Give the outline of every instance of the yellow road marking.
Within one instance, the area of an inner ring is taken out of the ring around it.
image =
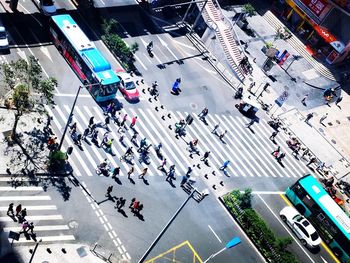
[[[322,246],[334,260],[337,263],[341,263],[341,261],[339,261],[339,260],[325,243],[322,240],[321,244]],[[280,194],[280,197],[286,202],[288,206],[294,207],[290,201],[286,198],[284,194]]]
[[[197,253],[189,242],[188,240],[186,241],[189,248],[190,248],[194,255],[194,258],[193,262],[196,262],[194,261],[195,259],[195,257],[197,257],[200,263],[204,262],[203,261]]]

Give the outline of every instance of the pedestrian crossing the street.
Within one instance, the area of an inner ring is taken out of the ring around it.
[[[22,205],[22,209],[26,208],[27,212],[27,216],[24,217],[29,223],[34,222],[33,236],[27,229],[28,236],[27,237],[21,232],[19,240],[15,240],[13,244],[30,244],[42,239],[42,242],[74,241],[75,237],[70,233],[70,229],[63,217],[58,211],[57,207],[52,203],[50,195],[44,191],[43,187],[37,186],[30,186],[27,178],[22,178],[23,186],[13,187],[8,185],[15,179],[9,176],[1,177],[0,186],[0,222],[4,224],[4,231],[7,232],[13,231],[19,233],[22,231],[22,223],[19,222],[19,217],[7,215],[8,208],[10,203],[14,203],[14,207],[13,209],[15,213],[16,206],[20,204]],[[12,238],[8,240],[12,243]]]
[[[192,114],[194,122],[186,127],[187,136],[175,139],[174,124],[187,117],[188,112],[170,111],[156,111],[150,108],[143,108],[129,107],[121,110],[119,115],[120,119],[126,114],[129,116],[125,126],[129,127],[132,116],[138,117],[135,127],[138,133],[138,143],[142,138],[147,138],[147,142],[152,145],[150,154],[151,162],[148,166],[148,176],[164,176],[163,172],[157,169],[161,162],[152,147],[162,142],[162,154],[167,160],[167,168],[172,164],[176,164],[176,173],[179,177],[185,174],[189,166],[200,163],[200,167],[195,168],[193,175],[203,175],[210,170],[219,175],[225,174],[219,169],[225,160],[231,161],[226,170],[228,175],[232,177],[242,177],[251,178],[255,177],[266,178],[299,178],[309,171],[304,162],[295,158],[292,154],[286,143],[288,136],[281,131],[275,139],[276,145],[269,138],[274,131],[263,118],[249,129],[245,127],[249,120],[241,116],[234,116],[226,114],[208,114],[206,118],[208,125],[202,122],[196,114]],[[82,151],[75,147],[69,160],[74,170],[74,176],[94,176],[96,167],[107,157],[112,167],[121,166],[121,176],[125,176],[131,165],[125,162],[120,162],[119,158],[123,155],[128,147],[133,146],[135,153],[137,147],[130,142],[133,131],[129,128],[124,132],[118,133],[119,126],[112,122],[109,126],[110,130],[109,137],[114,139],[112,150],[115,156],[96,146],[90,142],[90,138],[83,142]],[[77,122],[77,132],[81,134],[87,128],[90,117],[94,116],[95,121],[98,125],[99,137],[99,144],[106,130],[103,126],[106,116],[98,106],[75,105],[73,122]],[[53,129],[59,138],[62,133],[70,112],[70,105],[56,106],[52,109],[46,108],[50,115],[54,116],[53,121]],[[193,153],[192,159],[188,150],[188,143],[195,138],[199,140],[198,148],[201,154],[207,151],[211,151],[209,159],[210,167],[199,161],[200,157]],[[281,151],[287,153],[283,161],[283,168],[271,154],[279,144]],[[146,165],[138,162],[138,154],[136,154],[134,161],[135,174],[138,175]],[[219,136],[211,132],[215,124],[219,124],[218,135],[226,130],[227,134],[220,141]],[[72,139],[67,132],[63,146],[66,148],[74,144]],[[124,135],[125,146],[119,143],[120,135]]]

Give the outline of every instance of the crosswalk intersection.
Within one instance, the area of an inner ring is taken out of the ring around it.
[[[174,124],[187,116],[188,112],[166,111],[165,115],[150,108],[129,107],[122,109],[120,116],[128,113],[127,127],[133,116],[139,116],[135,127],[139,134],[138,141],[146,137],[148,142],[156,146],[160,141],[163,145],[162,152],[168,162],[167,166],[174,163],[176,167],[177,175],[181,176],[186,173],[188,167],[195,163],[198,157],[190,158],[186,143],[196,138],[200,141],[198,147],[202,155],[206,150],[211,152],[209,159],[211,166],[197,171],[197,175],[214,170],[220,175],[219,168],[225,160],[231,160],[227,170],[230,176],[237,177],[266,177],[276,178],[287,177],[296,178],[300,177],[308,171],[304,163],[289,154],[284,158],[283,163],[285,167],[281,167],[270,153],[278,147],[269,140],[272,130],[264,119],[252,127],[253,132],[244,127],[248,121],[241,116],[234,116],[226,114],[207,114],[207,120],[210,125],[206,125],[194,114],[195,121],[186,128],[187,134],[186,138],[175,139]],[[125,176],[131,165],[124,162],[119,162],[119,157],[125,153],[126,149],[118,142],[121,134],[117,132],[118,128],[117,124],[111,123],[109,137],[114,139],[112,150],[117,156],[113,156],[102,149],[83,141],[83,152],[76,147],[70,157],[75,176],[93,176],[96,168],[106,157],[110,162],[112,167],[121,166],[121,176]],[[83,133],[91,116],[95,116],[95,123],[104,123],[105,115],[98,106],[85,106],[76,105],[74,112],[73,122],[77,122],[77,133]],[[70,105],[60,105],[51,109],[47,107],[48,113],[54,117],[54,130],[57,135],[61,135],[70,112]],[[156,156],[152,148],[148,175],[152,176],[163,175],[157,168],[161,162]],[[291,152],[286,145],[287,135],[280,132],[276,138],[277,144],[281,146],[281,150],[287,153]],[[226,130],[227,131],[222,143],[216,135],[211,133],[213,126],[220,122],[219,134]],[[130,128],[124,133],[126,147],[133,146],[130,140],[133,133]],[[135,157],[135,172],[140,174],[145,165],[139,163]],[[66,148],[74,144],[68,133],[63,144]],[[99,128],[99,143],[106,130]],[[172,129],[167,128],[172,124]],[[166,117],[170,113],[171,118]]]
[[[4,222],[4,231],[7,232],[13,231],[19,233],[22,229],[22,224],[18,223],[18,219],[16,223],[11,217],[6,215],[9,203],[14,203],[14,210],[17,205],[21,204],[23,208],[27,209],[26,221],[34,223],[34,228],[35,238],[28,239],[21,233],[19,240],[14,242],[14,244],[31,244],[41,239],[44,243],[61,241],[68,242],[74,241],[75,237],[70,233],[70,229],[63,217],[58,211],[57,207],[53,202],[50,195],[40,186],[31,186],[28,182],[28,178],[13,178],[9,176],[0,177],[0,222]],[[14,187],[11,185],[14,181],[21,182],[21,186]]]

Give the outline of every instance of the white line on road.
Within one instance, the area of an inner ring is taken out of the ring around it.
[[[51,200],[50,196],[0,196],[0,201],[25,201],[42,200],[40,201],[47,200]]]
[[[306,251],[303,247],[297,240],[293,234],[291,232],[281,220],[273,211],[265,201],[259,194],[258,196],[263,203],[264,203],[267,208],[271,213],[280,223],[288,233],[294,240],[295,242],[305,254],[310,260],[311,262],[315,262]]]
[[[283,191],[252,191],[252,194],[263,195],[276,195],[285,194],[285,192]]]
[[[171,38],[170,39],[177,44],[185,47],[193,50],[198,50],[192,46],[185,44],[181,42],[179,42]]]
[[[212,233],[213,233],[220,243],[222,243],[222,241],[221,240],[215,232],[209,224],[208,226]]]
[[[57,207],[54,205],[41,205],[37,206],[26,206],[24,207],[28,210],[26,211],[31,211],[48,210],[57,210]],[[8,207],[9,206],[1,206],[0,209],[0,211],[7,211]]]
[[[147,68],[142,62],[140,58],[135,54],[134,55],[134,56],[145,70],[147,70]]]
[[[43,188],[41,187],[30,186],[26,187],[16,187],[16,188],[8,186],[2,187],[0,185],[0,191],[43,191]]]
[[[39,238],[43,241],[41,242],[65,241],[70,241],[75,240],[75,237],[72,235],[60,235],[58,236],[44,236]],[[19,241],[15,241],[14,243],[33,243],[36,241],[32,240],[28,240],[25,238],[20,238]],[[12,242],[12,239],[9,239],[9,242]]]
[[[26,220],[31,221],[37,221],[56,220],[63,220],[63,217],[60,215],[40,215],[38,216],[26,216]],[[13,222],[12,218],[8,217],[0,217],[0,221],[7,222]]]
[[[69,230],[69,226],[67,225],[48,225],[44,226],[35,226],[35,231],[47,231],[64,230]],[[19,226],[15,227],[5,227],[4,230],[6,232],[12,231],[17,232],[19,232],[22,228],[20,224]]]

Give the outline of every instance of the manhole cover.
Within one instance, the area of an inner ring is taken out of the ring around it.
[[[69,222],[68,225],[70,228],[78,228],[79,224],[77,221],[73,220]]]
[[[197,109],[198,107],[198,105],[194,103],[190,103],[190,107],[193,109]]]

